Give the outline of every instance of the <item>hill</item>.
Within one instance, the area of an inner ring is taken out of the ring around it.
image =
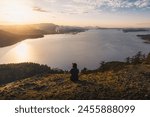
[[[35,35],[39,34],[43,35],[47,33],[53,34],[54,32],[55,34],[55,30],[57,26],[57,25],[49,23],[43,23],[41,24],[36,24],[22,25],[1,25],[0,28],[2,30],[16,34],[21,35]]]
[[[143,39],[144,40],[146,41],[144,42],[150,44],[150,34],[146,34],[148,35],[136,35],[139,37]]]
[[[19,63],[17,64],[4,64],[0,65],[0,85],[16,81],[17,80],[25,79],[26,78],[37,75],[46,74],[50,73],[53,74],[59,73],[63,73],[63,71],[58,69],[53,69],[49,67],[46,65],[42,65],[35,63]]]
[[[36,30],[32,30],[32,32],[30,29],[30,33],[28,32],[29,33],[23,32],[25,33],[21,32],[23,33],[19,33],[19,30],[17,33],[14,29],[15,33],[12,31],[12,32],[1,30],[0,31],[0,47],[2,47],[9,46],[24,40],[30,38],[40,38],[45,36],[39,32],[41,31]]]
[[[1,30],[0,31],[0,47],[4,47],[3,46],[15,44],[15,43],[20,41],[23,39],[18,35],[14,34]]]
[[[40,38],[45,36],[43,35],[52,34],[58,34],[71,33],[75,34],[74,33],[82,32],[86,30],[87,30],[87,29],[80,27],[63,26],[59,26],[54,24],[48,23],[40,23],[42,24],[38,24],[22,25],[1,25],[0,28],[0,47],[2,47],[9,46],[26,39],[33,38],[31,39],[36,38]]]
[[[67,99],[90,99],[94,100],[99,99],[150,99],[150,65],[129,65],[124,68],[118,71],[95,72],[94,73],[82,74],[80,74],[80,81],[76,82],[72,82],[69,80],[70,76],[68,73],[62,74],[49,74],[40,76],[36,76],[14,82],[4,85],[0,86],[0,99],[62,99],[60,100]]]
[[[147,55],[138,52],[135,56],[126,58],[126,62],[113,61],[111,62],[102,62],[99,68],[95,70],[88,70],[85,68],[82,70],[79,76],[80,81],[76,82],[70,81],[70,74],[61,70],[56,69],[52,69],[46,65],[42,65],[31,63],[12,64],[4,65],[0,65],[0,74],[1,78],[0,79],[2,84],[0,86],[0,99],[59,99],[63,100],[70,99],[83,100],[81,99],[87,100],[92,99],[90,100],[103,99],[120,99],[118,100],[127,99],[131,100],[136,99],[142,100],[140,99],[150,99],[150,53]]]

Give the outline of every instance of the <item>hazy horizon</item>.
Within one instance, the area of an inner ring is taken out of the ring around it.
[[[3,1],[0,1],[0,17],[1,17],[0,21],[0,25],[32,24],[43,23],[53,23],[58,25],[79,26],[96,26],[110,28],[122,28],[127,27],[140,28],[145,28],[150,27],[150,0],[96,0],[69,0],[71,1],[63,0],[41,0],[43,1],[37,0],[7,0]]]
[[[73,25],[69,24],[71,25],[67,24],[58,24],[51,22],[40,22],[38,23],[25,23],[21,24],[17,23],[13,23],[9,24],[10,23],[4,24],[0,24],[0,26],[21,26],[32,25],[45,24],[52,24],[60,26],[68,26],[81,27],[85,28],[84,27],[86,28],[87,27],[95,28],[93,27],[97,28],[95,27],[100,28],[109,28],[107,29],[111,28],[109,29],[114,28],[118,29],[123,28],[121,29],[126,28],[128,29],[129,28],[134,28],[132,29],[136,28],[134,29],[139,28],[146,28],[144,29],[148,28],[149,30],[150,26],[145,26],[147,27],[141,26],[143,27],[133,26],[134,27],[130,26],[118,27],[117,26],[111,27],[104,26],[92,25],[75,25],[71,24]]]

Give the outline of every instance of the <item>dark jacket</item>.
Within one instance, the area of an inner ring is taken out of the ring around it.
[[[79,70],[76,68],[72,68],[70,71],[71,75],[70,80],[73,81],[78,81],[79,77],[78,78]]]

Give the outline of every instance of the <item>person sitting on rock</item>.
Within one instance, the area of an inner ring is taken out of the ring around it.
[[[72,64],[72,69],[70,71],[71,75],[70,80],[73,81],[78,81],[79,79],[79,75],[78,77],[79,71],[78,67],[77,69],[77,64],[75,63]]]

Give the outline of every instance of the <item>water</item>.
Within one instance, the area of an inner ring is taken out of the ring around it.
[[[58,68],[65,69],[67,70],[71,68],[73,62],[74,62],[78,63],[80,70],[84,67],[86,67],[90,69],[94,69],[98,67],[100,62],[104,60],[105,61],[115,61],[117,60],[124,61],[126,57],[134,55],[139,51],[144,51],[142,52],[146,53],[150,52],[150,44],[145,44],[143,40],[142,40],[135,35],[140,34],[146,34],[150,33],[150,32],[140,32],[124,33],[120,30],[88,30],[90,31],[80,33],[75,35],[69,34],[65,34],[47,35],[43,38],[26,40],[11,46],[0,48],[0,64],[9,63],[31,62],[33,62],[42,64],[46,64],[54,68]]]

